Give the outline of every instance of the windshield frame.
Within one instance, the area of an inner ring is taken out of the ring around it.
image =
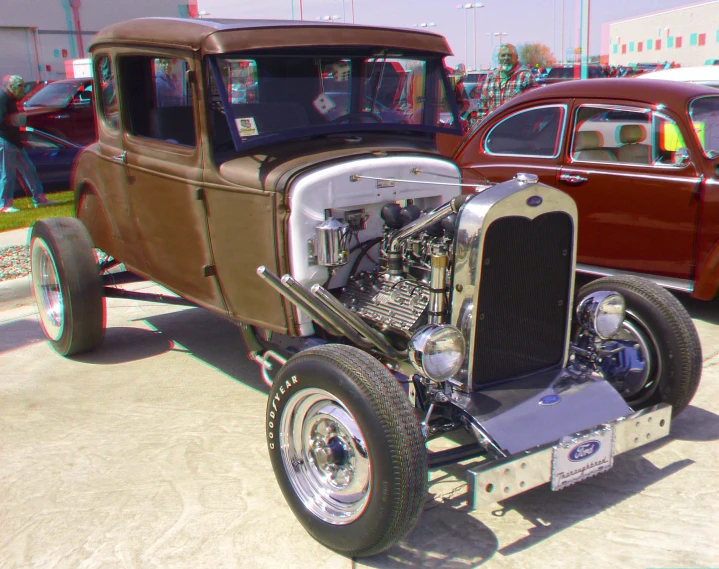
[[[235,120],[227,120],[235,153],[262,146],[295,140],[303,140],[337,134],[345,135],[361,132],[409,134],[413,133],[425,135],[444,134],[462,135],[459,111],[447,70],[444,64],[444,57],[435,53],[405,50],[398,56],[409,60],[415,59],[424,61],[426,66],[426,85],[429,85],[430,77],[440,79],[449,108],[446,112],[454,118],[454,123],[449,126],[422,124],[408,124],[391,122],[377,123],[327,123],[280,130],[250,137],[241,137],[238,129],[227,89],[220,70],[219,60],[240,59],[256,60],[265,57],[288,57],[284,50],[264,50],[256,52],[249,51],[215,54],[209,54],[204,57],[205,80],[203,87],[205,94],[205,113],[212,114],[213,94],[211,81],[226,88],[218,89],[219,102],[226,117],[231,117]],[[386,60],[396,59],[398,55],[383,48],[374,48],[370,46],[364,46],[346,53],[340,50],[317,53],[306,51],[299,54],[295,52],[290,56],[305,58],[346,58]],[[226,152],[217,150],[211,141],[214,152]]]
[[[699,134],[694,126],[694,120],[692,114],[692,105],[699,100],[710,98],[715,99],[717,103],[717,110],[719,113],[719,94],[715,95],[705,94],[692,98],[687,104],[687,117],[689,122],[689,126],[696,142],[704,157],[711,160],[715,160],[719,158],[719,148],[707,150],[701,140]],[[712,156],[707,152],[714,151],[716,154]]]

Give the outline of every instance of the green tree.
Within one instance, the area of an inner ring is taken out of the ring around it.
[[[540,43],[526,43],[528,44],[523,44],[518,47],[518,54],[520,62],[524,65],[531,68],[536,67],[547,67],[555,65],[556,61],[551,52],[550,48],[544,44]]]

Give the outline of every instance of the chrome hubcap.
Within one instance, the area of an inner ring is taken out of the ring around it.
[[[608,347],[611,342],[624,348],[618,354],[611,358],[610,367],[610,375],[621,380],[623,385],[620,391],[625,399],[631,404],[637,404],[653,393],[657,379],[661,372],[661,363],[658,357],[658,350],[656,342],[646,327],[635,315],[628,311],[627,316],[620,329],[610,341],[604,344]]]
[[[355,419],[338,398],[326,391],[313,388],[300,391],[290,398],[282,415],[279,432],[279,440],[282,459],[290,482],[295,492],[307,509],[325,522],[337,525],[345,525],[357,519],[367,506],[371,488],[371,464],[364,436]]]
[[[63,297],[60,288],[57,268],[47,245],[43,239],[37,238],[33,241],[31,257],[31,263],[33,290],[41,323],[46,335],[50,340],[55,341],[61,337],[64,327],[64,310]]]

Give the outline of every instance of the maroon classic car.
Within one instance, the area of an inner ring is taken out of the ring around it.
[[[27,125],[71,142],[84,145],[93,142],[97,136],[94,110],[92,103],[92,78],[79,78],[54,81],[37,92],[23,102],[23,110],[27,116]]]
[[[719,279],[719,96],[714,88],[677,82],[635,79],[600,79],[551,85],[519,96],[489,115],[459,147],[454,157],[466,178],[502,182],[519,171],[535,174],[541,182],[560,189],[574,198],[579,212],[578,271],[597,275],[640,274],[668,288],[688,292],[698,299],[709,300],[716,296]]]

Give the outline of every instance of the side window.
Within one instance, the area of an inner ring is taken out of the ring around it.
[[[124,103],[128,116],[124,119],[126,131],[134,135],[159,140],[175,145],[194,147],[196,143],[194,108],[191,85],[187,81],[188,63],[183,60],[142,56],[122,56],[118,58]]]
[[[563,106],[546,106],[518,112],[501,121],[489,133],[485,141],[485,151],[491,154],[498,154],[549,157],[556,157],[559,152],[564,122],[565,110]]]
[[[676,123],[667,117],[653,112],[649,109],[608,109],[604,107],[583,106],[577,110],[571,156],[574,161],[587,162],[615,162],[625,164],[669,166],[674,165],[674,151],[685,146]]]
[[[95,69],[98,86],[97,90],[99,94],[101,114],[106,124],[115,129],[119,128],[118,109],[115,78],[111,60],[108,56],[102,56],[97,60]]]

